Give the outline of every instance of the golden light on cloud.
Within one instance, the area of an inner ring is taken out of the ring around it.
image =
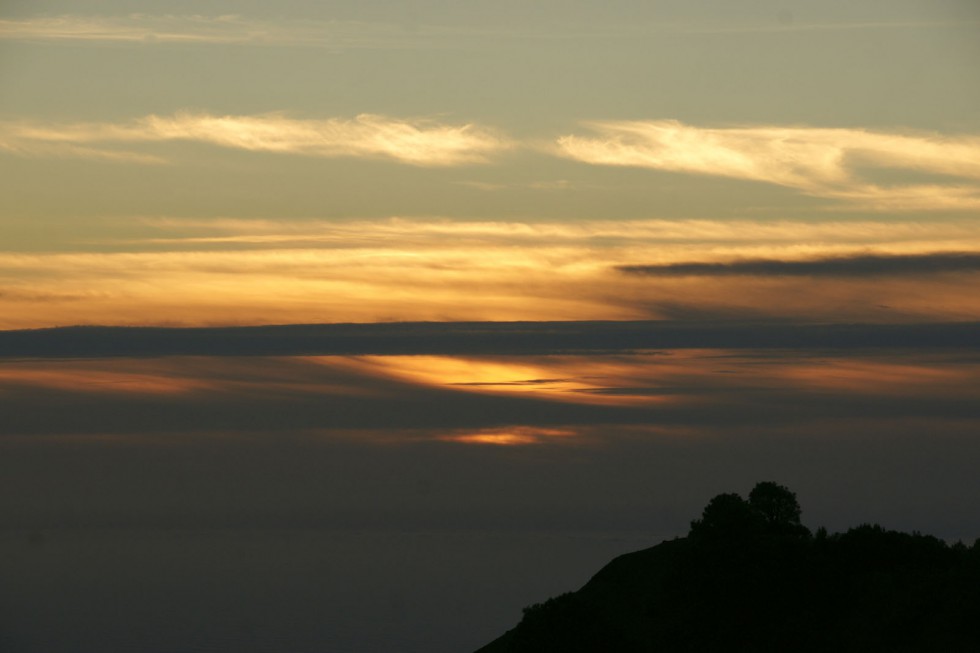
[[[507,356],[432,356],[428,355],[364,356],[347,359],[352,368],[366,374],[377,374],[409,383],[474,394],[527,398],[541,401],[620,407],[678,404],[683,399],[669,387],[679,376],[706,373],[691,362],[701,357],[701,352],[677,351],[670,354],[637,352],[620,355],[553,355],[511,357]],[[336,365],[332,357],[309,359],[329,365]]]
[[[564,402],[602,404],[625,404],[664,401],[663,397],[612,396],[599,393],[607,385],[636,371],[636,364],[608,359],[553,356],[533,359],[438,356],[369,356],[357,359],[387,375],[427,385],[446,387],[465,392],[525,396]]]
[[[978,371],[975,365],[951,366],[947,355],[889,351],[855,354],[791,352],[778,358],[751,351],[707,349],[680,349],[659,352],[636,352],[613,355],[571,355],[525,356],[512,361],[505,357],[417,356],[374,356],[349,359],[354,369],[377,372],[411,383],[489,395],[516,395],[547,401],[628,407],[656,407],[667,410],[696,406],[707,397],[757,389],[791,389],[795,392],[812,393],[834,392],[868,396],[915,397],[924,386],[952,397],[974,396]],[[574,434],[560,429],[552,433],[510,427],[448,437],[475,442],[522,440],[532,442],[544,436],[553,437]],[[320,364],[335,365],[335,358],[323,357]]]
[[[506,379],[507,356],[449,357],[434,362],[458,375],[440,379],[415,372],[433,358],[405,356],[374,357],[186,356],[175,357],[8,360],[0,371],[0,399],[8,409],[3,416],[10,437],[31,436],[36,433],[110,441],[133,444],[173,445],[205,438],[241,442],[272,437],[275,443],[341,441],[372,446],[396,446],[429,441],[488,447],[567,446],[604,447],[619,439],[695,439],[715,432],[737,433],[749,426],[766,429],[790,421],[804,428],[832,424],[839,417],[828,404],[889,420],[907,405],[911,415],[939,415],[950,409],[975,413],[980,371],[976,358],[957,351],[904,349],[776,350],[764,349],[678,349],[647,353],[524,356],[514,371],[542,370],[563,375],[583,387],[562,391],[536,391],[528,386],[504,393],[487,386],[460,386],[458,378]]]
[[[435,438],[442,441],[473,445],[516,446],[542,444],[575,437],[575,430],[519,426],[496,430],[482,430],[476,432],[442,435]]]
[[[977,380],[977,370],[967,365],[959,367],[940,364],[925,357],[919,359],[897,360],[832,358],[815,361],[801,361],[791,365],[773,366],[771,374],[789,383],[803,387],[860,393],[874,393],[913,397],[919,394],[923,386],[942,391],[948,396],[967,395],[974,394],[973,387]]]
[[[64,362],[15,362],[6,362],[0,370],[0,394],[4,392],[4,387],[29,386],[86,394],[125,395],[181,395],[214,388],[215,384],[209,379],[197,378],[188,374],[175,374],[173,369],[142,362],[134,363],[130,361]]]
[[[967,211],[980,209],[980,137],[874,131],[868,129],[771,126],[711,128],[689,125],[676,120],[600,121],[588,123],[595,136],[565,135],[543,150],[564,158],[596,165],[640,167],[671,172],[724,177],[780,185],[813,197],[837,200],[850,210],[877,212]],[[149,164],[170,162],[150,146],[161,143],[204,143],[231,150],[297,155],[324,158],[342,157],[391,160],[417,166],[439,167],[489,163],[502,152],[515,149],[541,150],[530,142],[522,144],[490,128],[470,123],[446,124],[433,119],[403,119],[363,113],[352,118],[298,118],[281,112],[249,115],[217,115],[204,112],[178,112],[172,115],[150,115],[125,122],[52,123],[28,120],[0,120],[0,149],[17,155],[39,157],[70,157]],[[505,183],[452,180],[452,184],[499,189],[556,187],[531,181]],[[563,179],[557,187],[569,189],[574,185]],[[936,183],[935,176],[951,178],[948,182]]]
[[[727,249],[737,255],[757,248],[758,252],[855,251],[872,246],[896,252],[936,249],[980,249],[980,229],[972,219],[936,219],[909,221],[864,220],[743,220],[665,219],[540,221],[480,221],[396,217],[378,220],[281,220],[218,218],[204,220],[183,218],[143,217],[134,220],[156,235],[123,241],[109,240],[105,244],[139,247],[148,244],[189,244],[201,246],[229,243],[272,247],[282,243],[345,249],[380,248],[399,251],[411,245],[427,251],[435,248],[456,249],[471,245],[507,246],[512,248],[557,249],[573,247],[590,251],[618,251],[633,245],[637,251],[656,249],[664,259],[688,257],[695,252],[723,253]]]
[[[189,15],[184,16],[135,14],[120,16],[89,16],[65,14],[57,16],[39,16],[18,20],[0,20],[0,39],[32,41],[36,40],[67,41],[158,43],[216,43],[261,42],[265,32],[261,23],[246,20],[234,15],[213,16]]]
[[[812,196],[844,199],[868,209],[917,211],[932,208],[975,211],[980,205],[980,138],[973,136],[950,137],[899,134],[856,129],[767,126],[755,127],[709,128],[689,125],[676,120],[606,121],[587,123],[599,136],[591,137],[568,135],[557,139],[558,154],[590,164],[642,167],[666,171],[721,176],[775,184],[797,189]],[[883,185],[867,182],[860,173],[867,170],[899,169],[972,180],[969,185],[957,184],[899,183]]]
[[[150,163],[163,162],[162,158],[152,153],[113,149],[118,146],[173,141],[206,143],[230,149],[331,158],[344,157],[388,159],[419,166],[445,166],[486,162],[490,156],[513,146],[509,140],[473,124],[447,125],[424,119],[406,120],[363,114],[352,118],[299,119],[276,113],[253,115],[217,115],[181,112],[171,116],[151,115],[125,123],[76,123],[54,124],[20,121],[0,121],[0,148],[16,154],[35,156],[73,156]]]
[[[78,395],[127,398],[139,396],[194,400],[206,397],[212,401],[236,397],[273,398],[334,397],[365,399],[376,396],[380,391],[368,383],[357,383],[356,368],[345,359],[337,357],[319,360],[317,365],[310,365],[308,359],[285,357],[240,358],[232,356],[213,357],[191,356],[162,356],[147,358],[131,357],[58,360],[6,360],[0,368],[0,397],[6,392],[33,389]]]
[[[968,220],[921,222],[674,221],[654,220],[567,223],[463,222],[406,219],[342,222],[149,219],[139,223],[146,238],[109,240],[105,244],[126,251],[0,253],[0,329],[82,324],[226,325],[324,322],[645,319],[706,316],[752,317],[777,316],[823,320],[897,320],[976,319],[980,312],[974,271],[812,279],[806,276],[655,277],[624,273],[623,268],[696,262],[710,264],[752,259],[795,261],[874,254],[881,256],[980,252],[980,227]]]

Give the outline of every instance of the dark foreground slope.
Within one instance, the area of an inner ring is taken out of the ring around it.
[[[865,525],[841,534],[811,533],[799,523],[799,509],[791,492],[770,482],[757,485],[748,502],[731,493],[714,498],[687,536],[614,559],[582,588],[525,609],[521,623],[477,653],[765,651],[822,652],[980,651],[980,540],[971,548],[959,544],[951,546],[931,536],[901,533]]]

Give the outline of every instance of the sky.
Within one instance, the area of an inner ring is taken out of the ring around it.
[[[84,324],[206,325],[437,320],[668,319],[677,303],[701,312],[776,313],[823,320],[966,319],[977,314],[970,270],[870,281],[846,274],[819,282],[820,300],[797,306],[800,281],[773,273],[720,281],[708,274],[655,282],[622,272],[621,266],[724,262],[746,258],[789,260],[896,254],[924,256],[977,251],[980,202],[980,98],[975,71],[979,9],[964,1],[874,3],[722,2],[510,3],[277,3],[274,8],[239,3],[7,2],[0,26],[2,221],[0,327],[9,329]]]
[[[202,646],[207,650],[473,650],[514,624],[522,606],[577,587],[612,556],[681,534],[711,496],[773,479],[799,492],[806,523],[840,529],[866,521],[970,541],[980,536],[980,485],[973,470],[980,429],[980,6],[971,0],[438,1],[6,0],[0,3],[0,527],[3,553],[0,640],[10,651],[122,650]],[[169,631],[155,615],[190,609],[210,616]],[[294,600],[269,601],[268,587]]]

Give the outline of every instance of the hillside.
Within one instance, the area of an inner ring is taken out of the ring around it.
[[[874,525],[862,525],[841,534],[812,533],[800,523],[800,510],[793,492],[773,483],[759,483],[746,500],[733,493],[714,497],[686,536],[616,558],[597,573],[583,588],[526,608],[521,623],[476,653],[537,653],[755,651],[833,652],[980,651],[980,540],[970,548],[960,544],[951,546],[932,536],[889,531]]]

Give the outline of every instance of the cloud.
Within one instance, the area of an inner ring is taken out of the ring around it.
[[[542,246],[602,248],[612,252],[618,247],[656,247],[659,255],[671,255],[682,260],[684,254],[673,254],[674,249],[710,247],[712,251],[722,253],[722,247],[736,247],[739,252],[756,251],[786,252],[788,248],[801,251],[839,247],[888,246],[893,248],[934,249],[970,246],[980,249],[980,227],[970,219],[933,219],[929,221],[839,220],[749,220],[663,219],[547,221],[466,221],[443,218],[392,218],[376,220],[291,220],[216,218],[203,219],[149,216],[125,220],[127,224],[138,223],[162,236],[126,242],[130,247],[145,243],[211,243],[226,242],[268,244],[284,242],[319,244],[331,247],[382,247],[399,250],[411,238],[413,247],[445,247],[449,238],[454,250],[462,243],[501,244],[532,247],[539,251]]]
[[[74,15],[38,16],[17,20],[0,20],[0,40],[73,43],[162,44],[196,44],[317,47],[335,49],[433,47],[432,34],[426,31],[420,34],[418,28],[414,32],[394,24],[353,21],[283,20],[256,20],[233,14],[219,15],[156,15],[136,13],[127,15]]]
[[[54,537],[66,526],[149,528],[134,535],[155,544],[164,528],[201,529],[248,528],[243,551],[254,562],[256,528],[272,528],[277,538],[299,526],[333,542],[343,529],[378,533],[390,548],[390,533],[437,529],[442,539],[455,529],[547,532],[547,550],[554,549],[554,532],[634,532],[645,534],[684,532],[688,520],[718,488],[747,487],[760,478],[791,479],[793,488],[823,501],[806,500],[812,524],[867,519],[869,512],[915,527],[940,521],[950,535],[976,537],[980,481],[977,476],[980,367],[960,351],[743,352],[676,351],[667,356],[607,356],[621,371],[602,380],[606,395],[629,394],[647,404],[578,404],[528,392],[523,396],[476,392],[394,378],[360,360],[217,357],[5,362],[0,383],[4,412],[0,428],[0,504],[9,532],[38,530]],[[586,372],[603,358],[567,356],[518,361],[559,368],[564,375]],[[213,548],[223,555],[240,534],[220,531]],[[97,392],[84,385],[89,374],[105,388]],[[486,357],[475,362],[499,363],[506,357]],[[113,528],[107,534],[115,543],[123,532]],[[185,536],[173,540],[186,553]]]
[[[425,166],[443,166],[486,162],[489,156],[512,146],[508,139],[472,124],[446,125],[425,119],[403,120],[364,113],[354,118],[296,119],[277,113],[253,115],[217,115],[183,112],[170,116],[151,115],[125,123],[71,123],[51,124],[26,121],[0,121],[0,148],[16,154],[35,156],[71,156],[153,163],[162,161],[151,154],[115,150],[117,146],[175,141],[207,143],[230,149],[332,158],[345,157],[390,159],[409,164]]]
[[[82,358],[151,356],[429,356],[394,365],[386,364],[384,373],[417,382],[440,378],[461,389],[478,388],[507,393],[529,389],[543,394],[577,391],[588,388],[551,369],[510,363],[478,366],[437,356],[514,355],[546,355],[564,353],[629,353],[637,350],[726,348],[867,348],[871,347],[980,348],[980,322],[916,324],[809,324],[784,321],[718,322],[707,321],[438,322],[175,328],[137,327],[74,327],[0,332],[0,358]]]
[[[721,128],[694,127],[675,120],[648,121],[607,121],[588,123],[598,137],[564,136],[557,141],[559,155],[591,164],[642,167],[666,171],[719,176],[770,183],[796,189],[808,195],[845,200],[867,208],[882,210],[921,210],[931,208],[970,210],[980,207],[980,136],[947,137],[932,135],[912,135],[852,129],[768,126]],[[866,181],[859,173],[864,169],[913,171],[924,175],[943,175],[969,180],[966,184],[915,183],[882,185]]]
[[[976,186],[958,185],[920,184],[900,187],[886,187],[871,185],[858,185],[851,189],[828,191],[825,196],[845,201],[844,208],[851,210],[861,210],[883,212],[948,211],[972,210],[980,206],[980,192]]]
[[[702,34],[745,34],[749,35],[770,33],[847,31],[866,30],[919,30],[935,28],[961,27],[980,24],[980,21],[972,20],[959,21],[925,20],[893,21],[864,21],[808,22],[795,20],[791,12],[779,17],[778,22],[757,23],[701,25],[679,28],[683,33]]]
[[[339,50],[372,48],[378,49],[433,48],[470,43],[475,39],[570,39],[581,40],[641,38],[656,34],[748,34],[775,32],[904,29],[918,29],[968,25],[979,21],[913,21],[820,23],[797,21],[725,23],[663,21],[615,22],[599,25],[592,21],[586,27],[563,25],[556,31],[553,24],[543,28],[520,19],[511,21],[505,27],[486,25],[478,27],[446,24],[423,24],[413,21],[405,23],[302,19],[257,19],[235,14],[212,15],[131,13],[124,15],[81,15],[77,14],[39,15],[17,20],[11,19],[0,20],[0,40],[64,43],[107,43],[140,45],[199,44],[265,46],[315,47]]]
[[[104,237],[86,235],[64,245],[77,251],[0,252],[0,329],[85,324],[122,325],[216,325],[399,321],[661,319],[682,316],[749,316],[828,321],[943,321],[980,319],[980,300],[971,275],[823,276],[819,285],[802,276],[663,277],[656,279],[617,272],[618,266],[729,262],[743,260],[810,260],[864,256],[924,256],[941,252],[980,252],[980,229],[974,220],[943,218],[929,222],[885,220],[777,221],[654,220],[557,222],[457,221],[436,218],[365,220],[194,219],[136,217],[100,223]]]
[[[578,434],[574,430],[520,426],[513,426],[503,429],[490,429],[473,432],[449,433],[436,438],[442,441],[469,444],[503,446],[517,446],[548,443],[557,438],[573,437]]]
[[[512,367],[518,380],[523,366],[551,369],[586,386],[563,396],[529,387],[509,392],[456,384],[460,376],[412,378],[403,374],[412,357],[249,357],[227,356],[68,359],[7,361],[0,377],[0,393],[8,406],[0,432],[0,447],[23,438],[59,436],[70,439],[110,438],[109,443],[149,446],[150,450],[217,441],[294,445],[297,441],[354,442],[361,446],[402,446],[421,443],[588,445],[593,452],[633,437],[645,440],[685,440],[714,432],[736,438],[742,429],[776,429],[784,437],[796,437],[798,428],[820,422],[834,434],[844,420],[853,433],[865,433],[866,424],[908,418],[948,423],[980,418],[978,358],[961,349],[921,351],[914,346],[895,349],[851,347],[772,351],[752,348],[675,350],[655,356],[627,352],[515,357],[492,354],[449,357],[458,370],[467,365],[478,379],[484,370]]]
[[[165,158],[152,154],[121,150],[82,146],[59,139],[48,142],[29,134],[23,137],[16,133],[16,128],[8,130],[0,123],[0,151],[23,156],[45,158],[78,158],[90,160],[123,163],[134,163],[148,165],[167,163]]]
[[[621,265],[617,269],[628,274],[656,276],[719,276],[732,275],[834,277],[858,277],[891,275],[916,275],[955,272],[980,272],[980,253],[941,252],[915,255],[882,255],[874,254],[802,260],[756,259],[721,262],[687,262],[656,265]]]

